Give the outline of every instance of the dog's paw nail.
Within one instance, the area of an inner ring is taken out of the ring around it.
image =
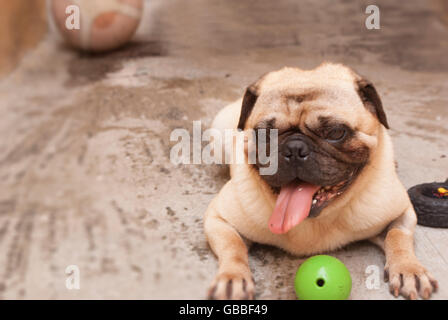
[[[231,279],[227,282],[226,291],[226,295],[227,299],[231,299],[232,297],[233,286],[232,283],[232,279]]]
[[[254,288],[254,284],[251,280],[251,278],[244,274],[237,274],[223,273],[215,277],[214,284],[209,291],[208,298],[215,300],[244,300],[253,299]]]
[[[210,300],[215,300],[216,285],[212,287],[211,287],[208,292],[207,295],[207,299]]]
[[[385,269],[384,272],[384,281],[387,282],[389,281],[389,274],[388,270]]]
[[[435,292],[438,288],[438,282],[436,280],[432,280],[431,283],[432,287],[433,286]]]
[[[416,300],[417,298],[417,293],[415,292],[411,292],[409,296],[409,299],[412,300]]]

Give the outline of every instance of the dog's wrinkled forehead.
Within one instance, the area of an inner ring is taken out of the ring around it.
[[[239,128],[250,127],[255,127],[258,121],[262,121],[264,116],[268,113],[272,116],[286,116],[290,119],[298,119],[303,113],[307,115],[318,112],[322,115],[328,115],[337,116],[350,122],[361,130],[372,131],[376,125],[375,117],[387,128],[387,123],[381,103],[374,87],[367,81],[363,79],[349,68],[339,64],[324,64],[312,70],[303,70],[296,68],[286,68],[266,74],[253,84],[247,88],[241,113]]]
[[[353,83],[356,81],[357,75],[353,73],[350,69],[342,65],[336,64],[324,64],[313,70],[303,70],[296,68],[290,68],[286,67],[277,71],[271,72],[261,78],[258,84],[258,88],[260,93],[266,90],[273,90],[286,91],[303,90],[317,88],[327,89],[337,88],[351,90],[349,89],[354,89]]]
[[[315,101],[314,105],[333,110],[337,108],[341,112],[353,113],[354,112],[364,112],[363,104],[358,94],[356,86],[357,75],[353,73],[350,69],[341,65],[325,64],[313,70],[302,70],[294,68],[286,68],[268,74],[260,80],[257,89],[260,100],[280,98],[285,102],[291,102],[287,100],[300,103]]]

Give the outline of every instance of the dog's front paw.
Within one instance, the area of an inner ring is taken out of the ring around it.
[[[254,299],[255,286],[252,278],[249,271],[249,274],[241,273],[234,273],[222,272],[217,275],[212,284],[209,290],[208,295],[208,299],[217,300],[250,300]]]
[[[436,291],[438,287],[438,283],[430,273],[422,266],[418,260],[414,259],[402,259],[402,260],[385,264],[385,281],[389,281],[389,287],[392,294],[396,297],[400,294],[405,297],[412,300],[417,299],[419,294],[423,299],[429,299],[432,293]]]

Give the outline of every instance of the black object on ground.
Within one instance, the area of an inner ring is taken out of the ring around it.
[[[417,223],[424,226],[442,228],[448,228],[448,193],[440,192],[441,188],[448,190],[448,179],[444,182],[437,183],[437,182],[421,184],[411,187],[408,191],[408,193],[417,215]]]

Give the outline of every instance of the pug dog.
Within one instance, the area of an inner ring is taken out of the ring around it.
[[[428,298],[437,288],[437,282],[414,254],[413,237],[416,221],[416,215],[405,189],[396,175],[392,142],[387,130],[389,126],[380,98],[373,84],[342,64],[324,63],[315,69],[307,70],[286,67],[280,70],[268,73],[247,88],[243,99],[221,109],[211,126],[217,130],[238,129],[240,135],[253,130],[277,130],[277,148],[266,148],[278,154],[278,166],[275,174],[260,175],[261,163],[230,163],[230,179],[211,202],[205,212],[204,227],[209,245],[218,258],[219,268],[207,295],[212,299],[254,299],[255,287],[248,261],[248,243],[254,242],[276,246],[298,256],[306,256],[331,251],[358,240],[369,239],[383,249],[386,257],[385,280],[389,281],[391,293],[396,297],[400,294],[409,299]],[[244,148],[236,150],[234,145],[224,147],[240,153],[247,159],[251,139],[245,135]],[[268,145],[274,142],[267,140]]]

